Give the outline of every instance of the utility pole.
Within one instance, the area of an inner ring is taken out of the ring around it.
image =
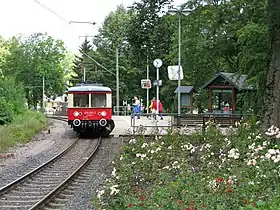
[[[119,52],[118,45],[116,48],[116,101],[117,111],[117,115],[119,115],[119,59],[118,61]]]
[[[147,49],[147,80],[149,80],[149,60],[148,51],[148,47]],[[147,87],[147,108],[146,106],[147,110],[147,116],[149,113],[149,90]]]
[[[178,46],[178,115],[181,115],[181,68],[180,70],[181,64],[181,11],[179,11],[179,17],[178,38],[179,41]]]
[[[191,12],[191,10],[185,9],[182,6],[180,9],[174,8],[171,6],[168,11],[168,13],[178,13],[179,18],[178,29],[178,89],[178,116],[181,115],[181,15],[185,13]]]
[[[43,87],[42,90],[43,88],[42,92],[43,96],[42,101],[43,99],[42,103],[42,107],[44,112],[45,105],[44,104],[44,99],[45,85],[45,79],[43,75],[43,79],[42,84],[43,82],[42,87]]]
[[[83,71],[83,80],[85,84],[86,81],[86,68],[84,66]]]

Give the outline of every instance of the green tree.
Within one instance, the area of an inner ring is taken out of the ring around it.
[[[268,3],[269,25],[270,39],[271,43],[270,48],[271,55],[270,66],[267,72],[266,81],[266,95],[264,105],[265,103],[266,110],[264,120],[264,125],[267,127],[274,125],[275,126],[280,127],[280,115],[279,113],[280,99],[280,44],[279,40],[280,34],[280,0],[268,0],[267,3]]]
[[[24,93],[24,89],[21,83],[16,82],[14,78],[4,77],[6,78],[0,78],[0,90],[1,94],[0,99],[0,114],[0,125],[2,125],[12,121],[14,116],[22,113],[24,112],[26,108],[25,104],[26,104],[25,94]]]
[[[88,55],[92,48],[92,46],[88,40],[87,41],[87,37],[84,42],[82,44],[79,50],[80,54],[79,56],[75,54],[75,58],[73,67],[74,75],[72,75],[71,82],[75,84],[78,83],[83,82],[84,78],[83,77],[84,69],[85,67],[87,71],[90,63],[88,57],[85,55]]]
[[[14,76],[16,80],[23,83],[25,90],[25,92],[29,107],[34,106],[36,109],[38,101],[42,103],[42,84],[43,76],[45,79],[45,94],[49,97],[58,95],[62,93],[65,87],[63,82],[64,70],[61,64],[65,56],[65,50],[63,42],[60,40],[56,40],[46,34],[36,33],[25,39],[13,37],[10,42],[10,56],[8,56],[4,67],[3,68],[4,75],[10,76]]]

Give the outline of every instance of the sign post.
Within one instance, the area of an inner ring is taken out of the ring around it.
[[[159,69],[162,65],[162,61],[160,59],[156,59],[153,61],[153,65],[157,68],[156,78],[158,85],[157,83],[156,92],[156,97],[157,111],[157,115],[159,112]]]

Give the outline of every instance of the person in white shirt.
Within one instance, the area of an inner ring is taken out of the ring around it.
[[[138,97],[135,96],[134,99],[134,104],[133,102],[134,110],[134,114],[139,117],[137,118],[140,119],[141,106],[140,99],[139,101]]]

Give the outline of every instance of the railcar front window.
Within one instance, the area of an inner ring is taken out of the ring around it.
[[[87,94],[74,94],[73,100],[74,102],[74,107],[89,107],[89,95]]]
[[[91,94],[91,107],[99,108],[104,107],[102,108],[106,107],[106,94]]]

